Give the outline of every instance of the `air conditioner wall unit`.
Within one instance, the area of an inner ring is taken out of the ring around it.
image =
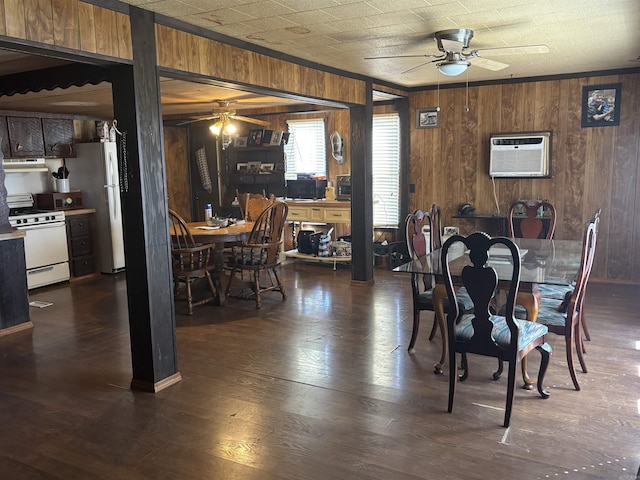
[[[489,173],[490,177],[514,178],[551,178],[551,145],[552,131],[543,132],[490,134],[490,152]]]

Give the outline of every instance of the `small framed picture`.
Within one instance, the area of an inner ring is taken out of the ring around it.
[[[238,172],[241,173],[247,173],[249,170],[248,164],[246,163],[237,163],[236,167]]]
[[[271,139],[274,132],[272,130],[266,129],[263,132],[262,143],[263,145],[267,145],[270,144]]]
[[[276,146],[281,144],[283,135],[283,131],[275,130],[272,133],[269,145],[276,145]]]
[[[286,145],[288,143],[290,135],[290,132],[283,132],[282,137],[281,143],[282,145]]]
[[[264,130],[262,129],[253,129],[249,131],[248,141],[248,145],[251,146],[258,146],[262,145],[263,140]]]
[[[440,121],[440,112],[439,108],[427,108],[423,109],[416,109],[416,128],[438,128]]]
[[[258,161],[256,162],[248,162],[247,164],[248,168],[248,172],[254,174],[260,173],[262,163]]]
[[[234,147],[246,147],[247,145],[247,137],[245,136],[239,136],[234,139]]]
[[[617,126],[620,122],[621,98],[621,82],[615,84],[592,86],[587,86],[583,87],[582,105],[582,128],[590,127],[611,126]]]
[[[261,166],[260,173],[272,173],[274,170],[274,164],[272,163],[262,163]]]

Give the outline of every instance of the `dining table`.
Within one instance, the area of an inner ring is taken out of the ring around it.
[[[224,305],[225,301],[225,296],[223,292],[224,266],[224,247],[243,242],[247,240],[253,228],[254,222],[242,222],[234,223],[226,227],[209,226],[206,222],[187,222],[188,229],[196,244],[214,244],[214,261],[217,267],[214,271],[212,278],[215,287],[218,292],[218,301],[219,305]]]
[[[526,311],[528,320],[536,322],[541,299],[539,288],[541,284],[564,286],[571,285],[579,271],[582,253],[582,240],[557,240],[512,238],[519,250],[521,260],[520,279],[517,301]],[[443,302],[447,296],[441,264],[441,249],[437,249],[427,255],[413,259],[407,263],[397,267],[392,271],[416,274],[432,275],[436,282],[433,291],[434,314],[441,332],[442,342],[442,351],[440,360],[434,367],[435,373],[442,373],[442,369],[447,357],[447,330]],[[508,248],[497,245],[490,249],[487,265],[494,268],[498,277],[498,293],[508,288],[513,267]],[[462,243],[454,243],[449,250],[449,260],[450,272],[454,285],[462,286],[461,275],[464,267],[472,264],[467,251]],[[533,389],[534,383],[526,373],[526,362],[522,361],[524,388]]]

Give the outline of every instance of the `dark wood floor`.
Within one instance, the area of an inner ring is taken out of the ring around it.
[[[177,326],[178,362],[183,381],[155,395],[130,391],[131,367],[124,273],[31,292],[30,299],[53,302],[51,307],[30,310],[35,329],[0,338],[0,477],[4,479],[254,479],[393,480],[416,479],[635,479],[640,463],[640,288],[591,284],[586,306],[593,340],[587,344],[589,374],[578,373],[583,391],[574,391],[566,368],[563,340],[551,336],[554,355],[546,380],[552,396],[543,401],[536,392],[517,389],[510,429],[502,428],[506,380],[490,380],[496,362],[472,357],[470,379],[459,385],[453,414],[446,413],[448,376],[434,376],[432,366],[439,357],[439,335],[433,343],[427,341],[432,315],[425,313],[415,356],[406,354],[411,325],[411,301],[408,277],[377,268],[374,287],[351,286],[349,269],[295,263],[286,265],[284,272],[289,298],[283,303],[277,293],[265,293],[261,311],[251,302],[231,299],[226,307],[198,306],[193,317],[184,316],[184,305],[178,305]],[[533,374],[538,365],[537,357],[529,363]]]

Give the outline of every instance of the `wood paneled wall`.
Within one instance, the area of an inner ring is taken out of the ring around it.
[[[259,86],[294,94],[346,103],[362,104],[366,103],[365,81],[345,77],[289,62],[253,52],[161,25],[156,25],[156,37],[159,66],[208,76],[249,85]]]
[[[132,60],[131,33],[129,16],[124,14],[76,0],[2,0],[0,4],[0,34],[56,47],[67,48],[90,53],[105,55],[128,60]]]
[[[555,237],[559,239],[581,239],[584,227],[596,209],[601,208],[602,212],[594,269],[592,273],[593,278],[640,283],[640,217],[637,213],[640,207],[640,114],[640,74],[629,74],[559,80],[469,87],[467,112],[467,91],[464,87],[417,92],[410,95],[411,116],[410,151],[410,182],[415,184],[415,194],[409,194],[409,210],[437,203],[442,207],[445,225],[459,225],[466,234],[478,227],[474,222],[451,218],[461,203],[471,202],[479,213],[505,213],[511,201],[520,198],[549,199],[558,209],[558,222]],[[488,175],[489,133],[552,130],[552,179],[496,179],[494,183]],[[582,87],[608,84],[622,82],[620,126],[581,128]],[[440,128],[415,129],[415,108],[437,107],[441,107]]]

